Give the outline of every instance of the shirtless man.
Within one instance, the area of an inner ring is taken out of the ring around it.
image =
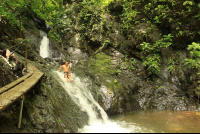
[[[64,71],[64,78],[65,78],[67,82],[69,82],[68,79],[72,82],[73,82],[73,81],[71,77],[71,73],[70,75],[71,71],[71,68],[68,61],[66,63],[60,67],[58,71],[61,72],[59,71],[63,69]]]

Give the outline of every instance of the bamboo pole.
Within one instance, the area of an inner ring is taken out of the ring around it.
[[[21,126],[22,118],[23,107],[24,99],[24,95],[21,100],[20,109],[20,113],[19,118],[18,127],[20,130]]]
[[[26,70],[28,70],[27,65],[27,43],[26,41],[25,50],[25,64]]]
[[[21,37],[21,15],[20,17],[20,39]]]

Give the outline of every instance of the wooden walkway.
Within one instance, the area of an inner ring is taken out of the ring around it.
[[[28,91],[40,80],[43,75],[43,73],[39,71],[36,67],[29,65],[28,67],[29,73],[24,76],[9,84],[4,87],[0,88],[0,112],[1,112],[16,101],[17,100],[24,96],[24,94]]]

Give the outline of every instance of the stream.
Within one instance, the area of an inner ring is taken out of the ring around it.
[[[200,131],[200,124],[199,126],[200,118],[200,112],[190,111],[165,111],[151,110],[147,110],[145,111],[136,111],[123,115],[113,117],[112,120],[115,121],[122,127],[130,130],[131,133],[180,133],[199,133]]]

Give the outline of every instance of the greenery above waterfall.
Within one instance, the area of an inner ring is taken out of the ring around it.
[[[18,28],[20,25],[20,20],[22,23],[22,28],[24,31],[23,26],[24,23],[25,25],[28,16],[29,16],[31,12],[33,12],[37,14],[40,18],[45,20],[47,24],[53,27],[60,23],[60,18],[63,14],[64,8],[62,8],[62,0],[20,0],[15,1],[11,0],[1,0],[0,7],[0,14],[3,19],[9,21],[9,22],[13,27],[14,29],[17,25]]]
[[[20,27],[20,21],[22,21],[22,30],[24,30],[23,26],[26,22],[27,17],[33,12],[47,23],[51,28],[48,35],[51,40],[56,47],[64,49],[68,44],[63,41],[70,38],[69,32],[73,32],[76,31],[82,42],[88,42],[96,52],[94,54],[106,51],[110,47],[114,47],[123,51],[128,55],[133,55],[142,61],[148,73],[149,77],[155,76],[160,73],[163,62],[162,59],[162,50],[169,48],[187,50],[187,46],[191,44],[198,46],[197,42],[200,35],[199,26],[196,25],[200,22],[200,3],[196,0],[188,0],[190,1],[182,0],[80,0],[75,2],[64,0],[20,0],[16,1],[8,0],[2,0],[0,8],[0,13],[4,21],[8,21],[14,28]],[[197,61],[198,53],[196,50],[192,50],[193,48],[189,47],[188,49],[191,50],[191,59],[185,59],[187,65],[197,67],[199,66]],[[120,39],[123,35],[123,40],[128,40],[130,41],[129,45],[124,45],[123,42],[116,42],[115,36],[119,36]],[[168,64],[168,71],[170,72],[174,70],[175,62],[171,60]],[[134,71],[133,63],[129,62],[130,66],[129,69]],[[91,50],[84,46],[86,51]],[[93,55],[93,52],[88,52],[92,55]],[[130,52],[131,48],[134,52]],[[126,49],[129,49],[128,53]]]
[[[135,55],[143,60],[144,64],[149,72],[149,75],[156,74],[160,73],[160,64],[162,64],[160,58],[161,49],[171,46],[174,48],[178,48],[180,47],[186,49],[186,45],[179,46],[174,43],[178,42],[182,42],[184,44],[188,43],[190,44],[198,38],[200,34],[198,27],[196,30],[195,26],[189,25],[190,22],[188,22],[189,18],[192,18],[192,21],[196,21],[195,23],[199,22],[200,10],[200,4],[196,1],[174,0],[173,1],[169,0],[154,0],[150,1],[138,0],[130,0],[132,1],[124,0],[107,0],[91,1],[83,0],[85,1],[74,3],[71,5],[67,5],[66,13],[68,17],[67,21],[69,25],[70,29],[76,29],[82,41],[86,40],[95,44],[99,43],[101,44],[100,51],[105,48],[110,46],[121,47],[123,50],[128,48],[122,48],[128,46],[121,45],[115,46],[113,40],[111,39],[114,33],[118,32],[122,35],[127,39],[132,41],[132,45],[131,49],[138,51],[133,55]],[[109,42],[108,45],[104,46],[105,41]],[[140,24],[144,24],[147,26],[140,26]],[[140,51],[136,50],[138,49],[143,49]],[[113,16],[109,16],[110,13]],[[159,27],[159,33],[157,32]]]

